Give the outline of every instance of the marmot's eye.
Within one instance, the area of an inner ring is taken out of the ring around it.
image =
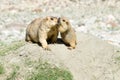
[[[50,19],[53,20],[53,18]]]
[[[65,20],[62,21],[65,22]]]

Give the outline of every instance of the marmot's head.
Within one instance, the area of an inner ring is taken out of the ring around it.
[[[46,17],[44,20],[46,25],[50,28],[51,28],[57,25],[57,17],[49,16],[50,17]]]
[[[61,33],[65,32],[69,29],[70,23],[68,19],[64,17],[60,17],[62,18],[58,18],[58,29]]]

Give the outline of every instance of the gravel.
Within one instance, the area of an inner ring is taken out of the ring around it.
[[[60,17],[60,16],[64,16],[70,19],[70,21],[73,27],[77,31],[83,32],[84,33],[88,33],[94,35],[103,40],[107,40],[110,43],[114,45],[116,45],[120,47],[120,14],[119,16],[120,10],[120,1],[111,0],[107,1],[95,0],[88,0],[90,1],[84,0],[56,0],[43,0],[9,0],[7,1],[1,0],[0,7],[0,11],[1,15],[0,16],[0,40],[1,42],[10,43],[17,40],[24,39],[25,35],[25,30],[27,25],[34,19],[40,17],[51,16],[49,15]],[[13,24],[18,24],[16,25]],[[102,5],[104,6],[101,6]]]

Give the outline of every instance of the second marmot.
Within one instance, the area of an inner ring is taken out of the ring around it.
[[[62,17],[58,19],[58,31],[60,32],[62,39],[64,43],[69,45],[68,49],[75,49],[77,43],[76,42],[76,37],[75,30],[72,28],[70,23],[68,19],[64,17]]]

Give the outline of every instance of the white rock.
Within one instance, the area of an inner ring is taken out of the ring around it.
[[[19,63],[20,61],[21,60],[17,58],[19,57],[14,57],[16,58],[12,58],[10,61],[10,63]]]
[[[90,17],[92,18],[87,18],[85,22],[86,25],[94,24],[97,19],[97,17]]]
[[[88,32],[88,29],[84,26],[82,26],[77,28],[74,30],[86,33]]]

